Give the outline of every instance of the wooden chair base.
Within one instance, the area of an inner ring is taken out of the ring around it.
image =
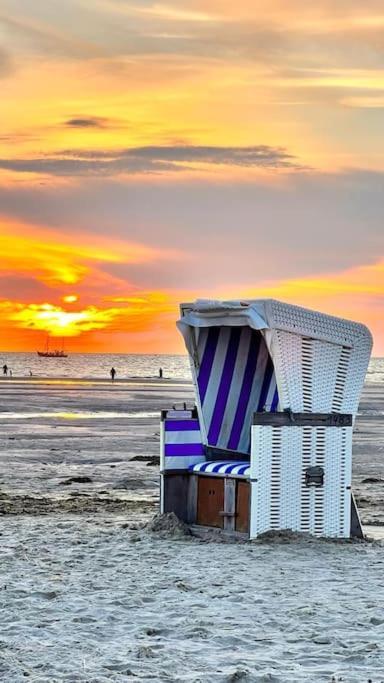
[[[175,512],[179,518],[188,524],[196,524],[201,526],[248,534],[250,525],[250,486],[249,481],[232,477],[209,476],[184,472],[163,473],[163,512]]]

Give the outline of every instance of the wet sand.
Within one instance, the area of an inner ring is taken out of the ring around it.
[[[109,382],[94,380],[26,380],[0,381],[0,513],[34,513],[68,511],[76,512],[87,511],[122,511],[129,501],[129,511],[136,502],[151,509],[157,506],[158,497],[159,414],[162,408],[187,401],[193,405],[193,391],[190,384],[180,381],[150,379]],[[384,385],[370,383],[365,387],[354,432],[353,459],[353,485],[364,524],[384,527]],[[75,479],[87,477],[85,483]]]
[[[383,600],[384,546],[381,541],[354,543],[296,539],[278,539],[240,545],[155,534],[141,527],[157,511],[158,489],[159,410],[194,397],[189,384],[161,380],[108,382],[10,380],[0,382],[0,623],[0,679],[12,683],[29,680],[41,683],[69,682],[96,683],[131,681],[209,681],[346,682],[384,681],[384,604]],[[382,385],[366,385],[354,437],[354,487],[364,523],[379,535],[384,521],[384,398]]]
[[[192,400],[192,391],[189,383],[166,380],[104,382],[100,381],[16,381],[0,383],[0,513],[20,513],[39,514],[43,512],[120,511],[133,509],[135,503],[153,509],[158,503],[159,416],[161,408],[187,400]],[[85,476],[88,481],[80,482]]]

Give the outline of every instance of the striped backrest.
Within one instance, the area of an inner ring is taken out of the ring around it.
[[[186,419],[177,417],[170,419],[165,418],[161,425],[162,432],[161,459],[161,471],[167,470],[186,469],[190,466],[205,460],[204,449],[198,419],[192,418]]]
[[[219,326],[198,329],[197,351],[199,366],[197,373],[197,385],[208,445],[246,453],[250,453],[250,443],[252,416],[254,412],[267,411],[276,412],[279,401],[273,364],[263,337],[259,331],[246,326],[237,327]]]

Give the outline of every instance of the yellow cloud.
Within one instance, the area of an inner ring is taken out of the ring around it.
[[[196,11],[187,8],[183,9],[175,5],[164,4],[160,3],[155,3],[147,7],[142,7],[130,5],[122,10],[131,13],[137,13],[171,21],[190,22],[204,22],[202,23],[218,21],[221,18],[216,15],[213,15],[207,12],[200,11]],[[110,1],[109,7],[114,7],[121,13],[122,4]]]
[[[257,290],[257,296],[282,297],[296,300],[309,297],[310,301],[330,299],[356,295],[369,297],[384,296],[384,261],[379,261],[378,263],[356,267],[339,273],[333,273],[320,276],[285,280],[279,282],[261,283]]]
[[[116,302],[125,304],[106,307],[91,305],[77,311],[67,311],[63,307],[47,303],[28,303],[5,300],[0,301],[0,308],[3,326],[10,326],[15,337],[18,329],[24,329],[47,332],[50,336],[65,337],[76,337],[86,332],[107,329],[111,332],[121,332],[150,330],[162,316],[167,314],[175,309],[175,304],[171,297],[164,293],[155,291],[143,294],[137,297],[117,298]]]
[[[69,312],[64,310],[60,307],[49,304],[27,304],[23,306],[15,305],[16,310],[12,312],[8,315],[8,320],[15,322],[19,327],[24,328],[45,331],[54,336],[72,337],[91,330],[106,328],[113,321],[117,314],[115,309],[100,310],[92,305],[81,311],[75,312]]]

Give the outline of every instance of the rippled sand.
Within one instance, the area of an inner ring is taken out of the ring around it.
[[[158,453],[158,420],[152,416],[163,407],[192,398],[191,388],[181,383],[157,382],[71,383],[1,382],[0,417],[0,556],[0,679],[6,683],[79,681],[86,683],[121,681],[264,681],[349,682],[384,681],[384,606],[383,602],[384,548],[381,542],[359,543],[282,539],[240,545],[158,536],[140,528],[156,511],[158,495],[158,467],[153,463]],[[384,521],[383,499],[384,405],[382,386],[371,384],[365,390],[354,440],[354,483],[365,523],[380,531]]]

